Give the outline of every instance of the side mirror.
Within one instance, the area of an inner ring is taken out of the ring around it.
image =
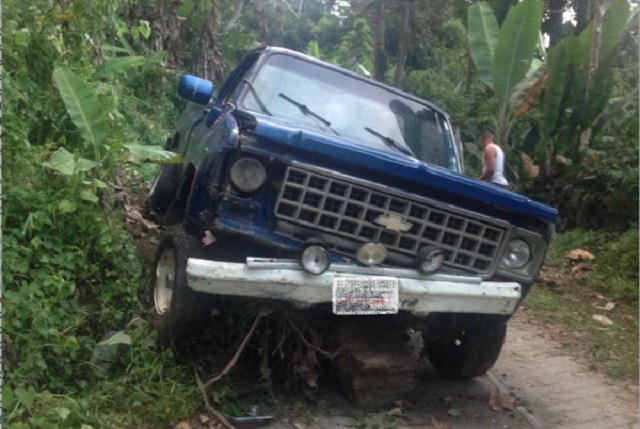
[[[214,91],[214,85],[211,81],[190,75],[185,75],[181,77],[178,88],[178,92],[181,97],[192,102],[205,105],[209,103]]]

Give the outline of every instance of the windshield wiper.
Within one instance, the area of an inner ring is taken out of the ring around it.
[[[381,139],[388,146],[399,151],[404,154],[416,158],[416,155],[409,149],[390,137],[385,136],[374,130],[368,127],[363,127],[366,131]]]
[[[315,120],[319,121],[327,127],[337,135],[341,135],[331,127],[331,122],[330,122],[321,116],[309,109],[306,105],[294,100],[282,93],[279,93],[279,96],[297,107],[298,107],[303,115],[311,117]]]
[[[273,116],[266,107],[261,100],[258,95],[253,85],[249,80],[245,78],[241,78],[240,80],[246,83],[248,83],[247,84],[259,107],[262,111],[264,113],[265,113],[270,116]]]

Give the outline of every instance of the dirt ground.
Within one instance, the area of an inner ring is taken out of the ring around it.
[[[454,382],[442,379],[427,365],[417,369],[418,387],[408,398],[398,398],[398,403],[377,412],[365,412],[355,408],[340,394],[330,389],[321,389],[315,405],[300,406],[304,401],[298,398],[281,398],[280,408],[268,411],[274,418],[263,426],[272,429],[315,429],[322,428],[383,429],[422,428],[445,429],[631,429],[638,428],[638,387],[621,382],[615,383],[588,369],[586,362],[570,357],[553,335],[557,328],[529,323],[530,316],[525,303],[510,323],[506,342],[500,358],[492,370],[485,376],[464,382]],[[145,211],[139,206],[125,201],[127,212],[127,229],[132,233],[145,260],[151,264],[155,247],[153,241],[158,231],[142,224],[140,213]],[[218,428],[223,426],[204,416],[195,416],[192,421],[180,423],[175,429],[199,429]],[[237,428],[258,426],[236,423]]]
[[[273,429],[352,428],[397,428],[479,429],[483,428],[514,429],[627,429],[638,428],[638,386],[611,382],[566,354],[554,339],[551,331],[527,323],[527,311],[524,307],[511,322],[505,347],[497,364],[486,376],[465,382],[454,382],[442,379],[429,368],[424,369],[418,390],[409,399],[377,413],[359,414],[334,398],[325,398],[326,405],[309,411],[305,416],[281,415],[268,427]]]
[[[463,382],[454,382],[440,378],[427,364],[417,369],[418,387],[412,394],[377,412],[366,412],[355,408],[339,393],[331,389],[321,389],[314,406],[299,398],[278,398],[282,401],[277,409],[265,410],[274,418],[262,427],[273,429],[328,429],[332,428],[369,429],[408,429],[412,428],[449,429],[638,429],[638,387],[620,382],[614,383],[588,369],[586,365],[569,356],[555,340],[552,328],[535,326],[527,322],[527,309],[522,307],[510,324],[507,340],[500,358],[494,368],[485,376]],[[211,421],[201,422],[207,418],[196,418],[190,422],[184,422],[175,429],[206,429],[224,427]],[[257,427],[238,424],[236,428]]]

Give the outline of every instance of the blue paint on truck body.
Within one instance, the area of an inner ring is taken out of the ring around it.
[[[249,240],[262,246],[294,255],[307,238],[320,238],[331,244],[331,259],[354,261],[353,248],[366,240],[346,229],[349,208],[356,210],[374,202],[360,202],[344,197],[335,229],[319,218],[334,216],[323,205],[333,197],[329,189],[318,191],[323,203],[312,200],[296,203],[300,211],[309,209],[309,218],[279,213],[286,188],[290,173],[291,168],[318,170],[320,180],[371,190],[369,198],[398,198],[398,204],[420,211],[419,204],[435,204],[438,216],[469,223],[456,226],[456,239],[432,238],[450,246],[462,246],[459,253],[476,252],[486,238],[478,236],[477,244],[470,244],[469,234],[483,234],[466,228],[486,228],[507,231],[485,258],[494,260],[486,270],[475,267],[485,277],[501,274],[506,278],[519,278],[517,270],[500,273],[499,252],[504,251],[507,239],[533,237],[548,244],[558,215],[557,210],[518,194],[464,175],[461,146],[455,142],[448,115],[432,103],[303,54],[280,48],[257,49],[245,57],[220,88],[218,95],[203,106],[213,89],[195,77],[184,77],[180,89],[193,101],[182,115],[178,128],[180,134],[175,149],[185,157],[177,199],[185,200],[184,221],[197,235],[209,230],[217,234]],[[256,159],[265,169],[265,181],[258,189],[245,193],[229,178],[234,162],[244,158]],[[349,98],[339,91],[305,99],[305,95],[314,88],[296,85],[296,75],[283,75],[299,70],[302,77],[307,66],[337,88],[345,81],[352,87],[363,86],[361,94],[354,89]],[[415,223],[415,213],[403,212],[386,205],[383,216],[400,216]],[[401,248],[403,241],[416,240],[415,231],[391,233],[401,236],[392,247]],[[407,266],[410,252],[400,249],[395,265]],[[356,228],[383,228],[369,218],[365,226],[360,218],[353,218],[362,224]],[[438,234],[449,234],[449,225],[442,225]],[[307,199],[312,192],[302,191]],[[538,248],[544,254],[547,245]]]

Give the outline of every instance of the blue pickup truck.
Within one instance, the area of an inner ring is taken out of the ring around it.
[[[338,337],[355,344],[350,362],[339,364],[339,370],[355,381],[353,356],[365,349],[396,354],[396,364],[408,355],[399,344],[381,348],[382,338],[404,340],[407,329],[422,333],[422,355],[445,377],[463,379],[482,375],[495,363],[504,342],[508,321],[531,288],[544,260],[558,214],[556,210],[505,189],[464,176],[462,149],[456,141],[448,115],[434,104],[318,59],[282,48],[268,47],[252,51],[242,60],[214,96],[213,83],[187,74],[180,80],[179,93],[188,103],[174,134],[166,141],[166,148],[182,155],[184,163],[163,166],[149,194],[149,206],[169,226],[158,247],[151,285],[152,309],[161,335],[175,344],[204,326],[215,323],[234,301],[277,305],[319,319]],[[387,390],[393,395],[412,387],[407,363]],[[366,384],[351,382],[351,395],[360,403],[368,404]],[[340,336],[345,325],[359,332],[355,337]]]

